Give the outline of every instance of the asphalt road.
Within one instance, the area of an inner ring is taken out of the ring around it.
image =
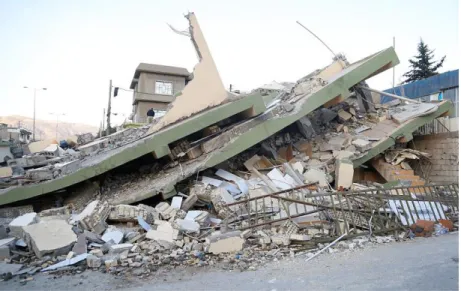
[[[322,255],[306,263],[304,257],[274,262],[255,271],[246,271],[198,270],[197,274],[185,273],[167,273],[146,281],[135,278],[129,279],[119,279],[107,274],[88,271],[79,276],[67,276],[55,279],[46,275],[35,276],[34,280],[22,286],[15,280],[0,283],[0,290],[162,290],[303,290],[458,290],[458,233],[452,233],[439,237],[421,238],[405,242],[376,245],[358,250]]]

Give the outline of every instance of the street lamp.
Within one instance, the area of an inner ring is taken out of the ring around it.
[[[35,141],[35,131],[36,113],[36,91],[39,90],[47,90],[47,88],[30,88],[26,86],[25,86],[22,88],[29,89],[33,89],[34,91],[34,102],[33,119],[33,139],[31,140]]]
[[[56,141],[59,142],[58,139],[58,130],[59,116],[64,116],[67,114],[63,113],[48,113],[51,115],[55,115],[56,117]]]

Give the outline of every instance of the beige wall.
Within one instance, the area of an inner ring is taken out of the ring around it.
[[[444,133],[432,135],[416,136],[414,140],[415,149],[431,154],[432,167],[429,176],[429,182],[436,183],[459,182],[459,132],[452,132],[450,133]],[[422,173],[416,173],[421,176],[422,176]]]
[[[133,122],[136,123],[146,123],[147,121],[147,112],[150,108],[154,108],[156,110],[166,110],[168,103],[150,102],[146,102],[140,101],[135,105],[134,106],[134,113]]]
[[[174,99],[174,95],[182,91],[185,86],[186,77],[180,76],[174,76],[157,74],[147,73],[141,73],[136,88],[137,92],[149,93],[145,94],[136,93],[134,97],[136,101],[137,100],[149,100],[163,102],[172,102]],[[173,95],[163,95],[155,94],[155,81],[164,81],[173,83]],[[156,95],[149,95],[154,94]]]

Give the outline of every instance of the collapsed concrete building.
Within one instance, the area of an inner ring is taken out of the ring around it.
[[[86,240],[94,243],[91,255],[96,255],[109,238],[117,240],[105,250],[111,254],[139,253],[137,242],[141,248],[150,248],[143,240],[156,241],[155,248],[171,249],[172,244],[185,250],[190,240],[180,234],[198,233],[196,245],[204,243],[206,252],[217,254],[242,250],[245,240],[252,239],[265,246],[272,244],[288,246],[292,240],[305,243],[315,236],[359,235],[370,232],[387,232],[415,224],[419,219],[438,220],[457,216],[457,185],[431,187],[413,171],[406,161],[426,157],[425,153],[405,147],[413,138],[412,133],[421,126],[447,113],[452,107],[451,102],[418,103],[405,104],[401,98],[386,104],[375,104],[365,80],[399,64],[393,47],[388,48],[351,64],[340,55],[330,65],[304,76],[289,90],[254,91],[245,95],[235,95],[226,91],[195,15],[191,13],[186,16],[189,22],[189,35],[199,58],[193,77],[171,103],[165,115],[153,124],[138,128],[130,128],[96,140],[79,147],[80,157],[62,165],[40,181],[15,177],[21,184],[0,189],[0,217],[13,217],[41,210],[41,216],[72,215],[70,223],[85,230]],[[62,244],[51,249],[36,247],[36,229],[50,231],[46,226],[31,226],[42,222],[21,219],[25,241],[38,257],[58,250],[61,256],[80,241],[63,225],[67,235]],[[445,195],[444,205],[438,199],[418,207],[402,205],[402,201],[426,200],[420,197],[425,191],[438,198]],[[138,225],[134,234],[122,233],[107,226],[106,220]],[[380,176],[383,183],[367,178],[363,170],[372,167]],[[96,269],[102,262],[88,256],[75,258],[75,262],[85,259]],[[433,208],[431,217],[420,217],[417,210]],[[204,239],[200,233],[211,228],[220,232]],[[117,259],[111,258],[104,263],[109,267],[117,267]],[[268,232],[263,229],[266,225],[279,227]],[[37,168],[33,170],[46,172],[50,169]],[[125,265],[143,265],[136,261]],[[210,205],[214,211],[203,210]],[[83,237],[84,253],[87,246]]]

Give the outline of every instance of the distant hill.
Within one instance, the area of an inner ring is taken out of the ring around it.
[[[76,123],[59,122],[58,129],[58,139],[63,139],[69,136],[90,132],[94,134],[98,133],[98,128],[94,126],[84,124]],[[48,120],[40,120],[36,119],[36,139],[39,140],[54,138],[56,137],[56,121]],[[11,126],[16,126],[20,123],[22,128],[24,127],[32,131],[33,125],[33,118],[15,115],[8,116],[0,117],[0,123],[5,123]]]

